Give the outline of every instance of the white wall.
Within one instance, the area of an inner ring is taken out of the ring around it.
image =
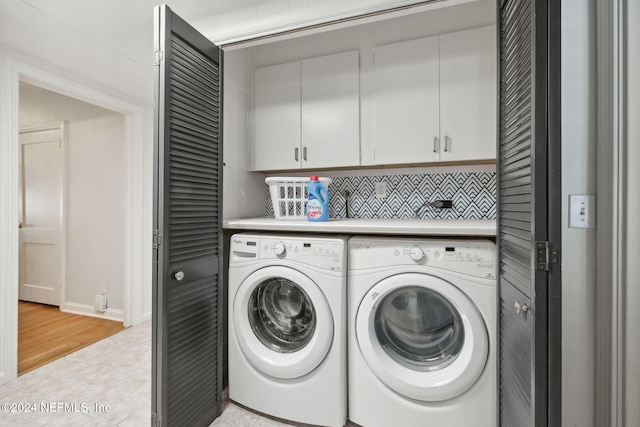
[[[563,203],[562,248],[562,308],[563,312],[562,327],[563,345],[562,362],[562,426],[594,427],[595,369],[595,248],[596,242],[595,229],[568,228],[568,199],[570,194],[596,194],[596,144],[595,29],[595,2],[591,0],[570,0],[562,3],[562,94],[562,191]]]
[[[62,310],[72,310],[93,307],[94,297],[104,281],[108,294],[108,308],[117,311],[122,319],[123,299],[125,226],[125,180],[126,174],[123,115],[46,90],[30,91],[20,96],[19,124],[23,127],[56,121],[65,121],[67,125],[67,182],[65,208],[66,224],[66,269]]]
[[[225,53],[224,59],[223,114],[223,153],[224,163],[223,200],[223,219],[231,219],[264,216],[265,212],[266,194],[265,173],[247,172],[247,156],[249,84],[248,76],[247,53],[246,49]]]

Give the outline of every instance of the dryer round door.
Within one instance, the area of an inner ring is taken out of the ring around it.
[[[421,401],[441,401],[453,398],[465,392],[476,382],[484,370],[488,357],[488,336],[484,320],[473,302],[458,288],[445,280],[425,274],[405,273],[386,278],[374,285],[362,299],[356,315],[356,335],[359,348],[370,368],[381,381],[399,394]]]
[[[232,307],[235,336],[243,354],[255,369],[273,377],[285,379],[298,378],[311,372],[323,361],[331,347],[334,331],[333,316],[329,305],[322,291],[317,284],[304,274],[294,269],[282,266],[270,266],[255,271],[244,280],[235,294]]]

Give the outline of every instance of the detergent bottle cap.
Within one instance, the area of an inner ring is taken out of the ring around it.
[[[318,176],[310,176],[310,181],[318,181]]]

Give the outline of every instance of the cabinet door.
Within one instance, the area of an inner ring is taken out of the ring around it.
[[[250,164],[253,170],[288,169],[299,168],[301,163],[300,138],[300,61],[255,69],[254,128],[253,148],[251,155]]]
[[[439,81],[438,36],[375,47],[374,56],[374,158],[376,164],[389,164],[439,161],[438,143],[439,131]]]
[[[343,53],[303,60],[301,61],[302,99],[301,113],[302,117],[302,168],[355,166],[360,164],[359,57],[358,50]]]
[[[441,161],[496,159],[496,38],[495,25],[476,29],[440,35],[440,111]]]

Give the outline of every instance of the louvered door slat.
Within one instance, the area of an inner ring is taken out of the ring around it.
[[[525,145],[521,146],[517,145],[511,150],[512,152],[510,156],[505,156],[504,161],[504,166],[508,166],[514,163],[519,162],[522,160],[527,160],[530,164],[531,151],[530,146]]]
[[[528,232],[530,232],[531,225],[528,222],[522,221],[511,220],[503,217],[503,221],[502,221],[504,225],[509,227],[512,229],[520,230]]]

